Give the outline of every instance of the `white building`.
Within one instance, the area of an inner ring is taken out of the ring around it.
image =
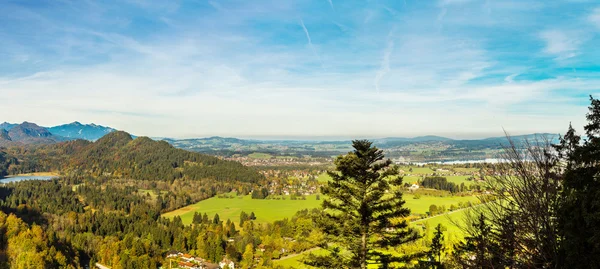
[[[219,261],[219,266],[220,268],[224,268],[226,266],[230,269],[235,269],[235,265],[234,265],[233,261],[229,260],[225,258],[220,262]]]

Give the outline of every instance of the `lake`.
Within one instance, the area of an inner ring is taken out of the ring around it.
[[[54,178],[58,178],[55,176],[11,176],[13,177],[8,177],[0,179],[0,184],[3,184],[13,182],[17,182],[27,180],[50,180]]]

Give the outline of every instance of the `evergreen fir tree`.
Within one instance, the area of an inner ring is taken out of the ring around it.
[[[556,148],[565,161],[566,165],[564,174],[562,194],[563,198],[559,211],[559,230],[562,237],[561,246],[561,266],[565,268],[600,268],[600,210],[600,176],[600,136],[600,101],[590,96],[591,102],[587,116],[588,123],[584,128],[587,138],[581,145],[580,138],[571,126]]]
[[[329,241],[343,248],[349,255],[340,254],[337,258],[330,255],[330,259],[338,259],[341,265],[350,268],[366,268],[369,262],[382,262],[383,254],[381,250],[398,245],[416,239],[416,233],[408,228],[406,221],[398,219],[409,216],[410,210],[405,207],[401,189],[402,179],[398,174],[398,170],[389,159],[384,160],[383,151],[375,147],[368,140],[355,140],[353,143],[354,151],[335,159],[336,171],[327,171],[332,180],[322,189],[322,193],[328,197],[323,201],[324,215],[321,224],[324,232],[329,235]],[[385,256],[386,263],[397,261],[405,261],[413,258],[408,256]],[[328,258],[320,256],[321,260]]]
[[[428,255],[429,261],[431,265],[431,268],[443,268],[442,266],[441,257],[444,250],[445,249],[444,244],[444,237],[441,224],[438,224],[435,229],[434,234]]]

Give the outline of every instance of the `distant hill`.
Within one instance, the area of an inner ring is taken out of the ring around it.
[[[386,157],[407,161],[421,162],[426,161],[464,161],[481,160],[498,158],[504,147],[509,144],[506,137],[495,137],[480,139],[453,139],[445,137],[429,135],[409,138],[401,137],[390,137],[374,139],[370,139],[378,147],[384,150]],[[179,148],[215,155],[226,156],[245,156],[256,152],[282,156],[293,156],[300,157],[307,156],[328,158],[351,151],[351,140],[327,141],[293,140],[248,140],[233,138],[211,137],[195,139],[164,139],[169,143]],[[550,143],[554,144],[558,143],[558,134],[539,133],[535,134],[512,136],[511,138],[520,148],[525,140],[535,143],[537,139],[547,138]]]
[[[115,129],[99,125],[91,124],[82,124],[76,121],[75,122],[67,124],[51,127],[47,129],[53,134],[71,139],[81,139],[93,141],[97,140],[107,134],[115,131]]]
[[[157,141],[163,141],[177,148],[207,154],[227,157],[232,156],[243,156],[258,152],[279,156],[292,156],[301,157],[308,156],[329,158],[351,150],[351,140],[323,141],[319,140],[260,140],[213,136],[213,137],[184,139],[162,138],[152,138]],[[508,142],[506,137],[493,137],[481,139],[455,139],[431,135],[412,137],[388,137],[371,139],[377,147],[383,149],[388,157],[414,161],[461,160],[477,160],[497,157],[499,153]],[[91,141],[99,140],[106,135],[115,133],[116,129],[94,124],[82,124],[78,122],[45,128],[32,123],[14,124],[4,122],[0,127],[0,146],[37,145],[51,144],[63,141],[79,139]],[[537,139],[547,138],[553,144],[558,143],[558,134],[536,133],[532,134],[512,136],[512,140],[520,145],[526,140],[533,142]],[[129,139],[137,138],[128,134]],[[141,137],[143,141],[150,138]]]
[[[58,136],[54,135],[45,128],[37,125],[38,124],[27,122],[12,126],[9,130],[3,129],[0,132],[0,146],[5,146],[20,145],[25,144],[34,145],[51,144],[67,140],[63,137]]]
[[[0,141],[4,140],[8,141],[12,141],[7,130],[3,129],[0,129]]]
[[[15,145],[27,145],[32,144],[36,145],[43,144],[49,144],[68,140],[81,139],[92,141],[97,140],[107,134],[116,131],[112,128],[94,124],[82,124],[76,121],[72,123],[46,128],[30,122],[23,122],[22,124],[4,123],[0,124],[0,146]],[[8,135],[3,134],[2,130],[8,131]]]
[[[0,124],[0,130],[3,129],[7,131],[8,131],[18,124],[14,124],[6,122]]]
[[[205,179],[211,179],[219,181],[232,181],[252,183],[257,183],[262,177],[259,173],[252,169],[244,166],[237,162],[221,160],[215,157],[175,148],[165,141],[156,141],[146,137],[138,137],[133,139],[131,135],[122,131],[114,131],[93,142],[79,140],[56,144],[49,147],[61,152],[71,152],[68,162],[71,169],[81,169],[96,175],[111,174],[115,176],[144,180],[171,180],[183,178],[196,180]]]
[[[516,142],[528,140],[531,141],[548,139],[550,142],[554,143],[558,143],[559,141],[559,134],[543,133],[536,133],[532,134],[520,135],[514,136],[510,136],[511,140],[515,141]],[[506,141],[506,137],[502,136],[503,137],[492,137],[483,139],[481,140],[490,141]]]
[[[429,135],[427,136],[420,136],[411,138],[397,137],[390,137],[378,139],[373,140],[381,143],[392,142],[422,142],[443,141],[450,141],[455,139],[453,139],[439,136]]]

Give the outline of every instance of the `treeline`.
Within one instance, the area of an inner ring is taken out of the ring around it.
[[[434,177],[426,177],[420,182],[422,186],[426,188],[430,188],[439,190],[443,190],[448,191],[452,193],[461,192],[466,190],[464,183],[460,185],[457,184],[452,182],[448,182],[446,177],[436,176],[432,176]]]
[[[5,152],[0,149],[0,178],[4,177],[9,174],[9,167],[14,164],[18,163],[17,159],[9,155]]]
[[[68,184],[73,185],[76,192],[89,192],[96,191],[99,195],[104,190],[110,188],[114,193],[115,201],[120,200],[119,196],[133,196],[140,197],[156,206],[159,211],[163,213],[177,209],[209,198],[221,193],[228,193],[233,191],[246,195],[252,188],[254,184],[239,182],[223,182],[209,179],[205,180],[177,179],[172,181],[150,180],[138,180],[107,177],[75,176],[62,176],[60,182],[63,184]],[[91,197],[93,200],[93,193]]]

